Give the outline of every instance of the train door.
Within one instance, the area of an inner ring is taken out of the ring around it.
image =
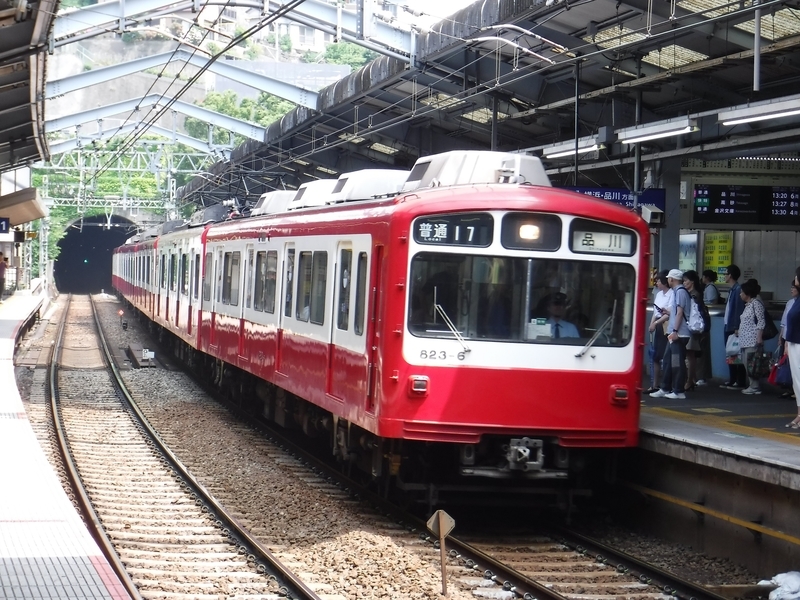
[[[253,298],[255,263],[254,244],[247,244],[245,248],[245,258],[243,262],[244,275],[243,279],[244,285],[244,291],[243,300],[240,304],[239,319],[239,355],[246,360],[250,360],[250,352],[251,340],[247,338],[248,331],[245,325],[246,321],[245,316],[252,307],[253,303]]]
[[[176,254],[173,252],[169,252],[168,257],[168,282],[165,295],[165,310],[164,319],[168,324],[170,320],[170,302],[177,302],[177,291],[176,274],[177,270],[176,263]]]
[[[156,270],[154,283],[156,288],[155,301],[155,310],[156,316],[161,316],[161,306],[162,288],[164,284],[164,267],[165,263],[163,253],[157,251],[155,254],[155,268]]]
[[[211,325],[213,302],[213,298],[212,293],[214,277],[213,266],[213,256],[212,252],[206,252],[203,258],[202,272],[203,276],[201,311],[202,316],[197,324],[200,329],[198,333],[198,347],[203,347],[203,340],[199,338],[204,335],[207,337],[209,346],[211,343]]]
[[[380,314],[381,304],[381,293],[382,261],[384,249],[383,245],[376,245],[372,254],[373,262],[371,282],[368,304],[369,327],[367,348],[368,356],[368,382],[366,410],[374,413],[376,405],[378,392],[379,363],[380,356],[378,351],[381,346],[381,334],[383,327],[382,318]],[[366,264],[362,267],[366,275]],[[359,275],[361,275],[361,265],[359,265]]]
[[[352,270],[353,266],[353,252],[352,243],[348,241],[338,243],[333,269],[333,301],[331,305],[331,313],[329,321],[329,349],[327,381],[327,393],[333,396],[342,397],[341,383],[334,379],[343,371],[342,366],[346,363],[339,360],[339,355],[343,353],[345,348],[351,345],[352,335],[352,309],[351,305],[353,298],[352,290],[353,286]]]
[[[286,243],[284,247],[284,253],[282,279],[282,303],[280,307],[280,316],[278,324],[275,368],[277,372],[281,372],[282,366],[283,334],[287,318],[293,318],[294,286],[295,248],[293,243]]]
[[[195,251],[193,261],[193,275],[190,308],[190,334],[193,329],[199,328],[200,320],[200,286],[202,270],[201,254]]]

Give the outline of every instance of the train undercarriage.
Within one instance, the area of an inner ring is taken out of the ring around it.
[[[169,349],[182,364],[236,407],[252,417],[280,427],[293,435],[304,435],[304,447],[313,447],[320,458],[336,461],[345,475],[368,481],[385,496],[400,494],[406,504],[418,504],[429,510],[435,506],[457,503],[552,506],[568,511],[572,509],[576,498],[588,496],[598,474],[608,476],[615,471],[615,453],[578,452],[559,446],[555,440],[524,437],[485,436],[479,444],[450,444],[381,438],[344,419],[330,413],[273,384],[196,350],[166,330],[143,318],[154,329],[153,333],[165,350]]]

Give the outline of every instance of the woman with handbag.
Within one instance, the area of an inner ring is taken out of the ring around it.
[[[761,394],[759,379],[764,375],[752,368],[759,363],[757,353],[763,354],[763,331],[766,324],[766,316],[763,303],[757,300],[761,288],[756,279],[750,279],[741,285],[740,294],[745,306],[741,316],[738,334],[742,357],[742,363],[747,367],[748,387],[742,390],[742,394],[754,395]]]
[[[702,333],[691,333],[689,342],[687,346],[686,358],[687,366],[687,380],[685,386],[686,391],[694,390],[699,380],[705,380],[705,373],[702,366],[698,367],[698,357],[702,356],[704,343],[703,339],[708,337],[708,331],[704,329]],[[690,270],[683,273],[683,286],[698,306],[704,306],[704,302],[702,288],[699,275],[695,270]],[[698,378],[698,370],[702,374]]]
[[[790,298],[787,302],[781,318],[779,341],[779,345],[783,355],[786,353],[785,341],[786,325],[787,316],[793,305],[796,299],[800,294],[800,288],[795,283],[793,279],[790,285]],[[781,394],[781,398],[795,397],[792,391],[786,391]]]

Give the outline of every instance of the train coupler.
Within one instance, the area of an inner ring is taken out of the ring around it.
[[[544,465],[544,460],[543,441],[541,440],[524,437],[522,438],[511,439],[506,449],[506,457],[508,464],[510,470],[523,471],[541,470]]]

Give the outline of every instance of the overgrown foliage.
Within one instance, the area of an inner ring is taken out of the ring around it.
[[[256,100],[248,98],[240,99],[233,91],[229,90],[224,92],[210,92],[199,105],[219,113],[263,126],[267,126],[294,108],[294,104],[270,94],[262,92]],[[208,125],[205,121],[186,116],[185,125],[186,130],[189,135],[198,139],[208,139]],[[230,143],[230,135],[228,131],[221,128],[215,128],[212,138],[213,144],[225,144]],[[236,146],[246,141],[244,137],[235,135],[232,145]]]
[[[323,53],[318,53],[308,52],[301,57],[304,62],[348,65],[355,71],[378,57],[378,54],[353,43],[345,42],[340,42],[333,44],[329,44]]]

